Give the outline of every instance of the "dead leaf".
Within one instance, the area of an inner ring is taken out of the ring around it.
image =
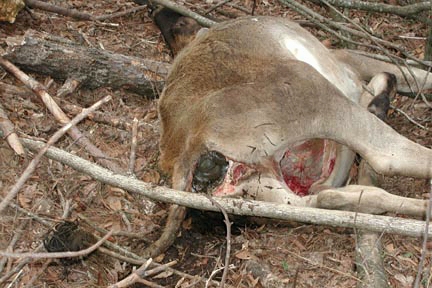
[[[394,254],[395,249],[393,243],[391,243],[387,245],[386,244],[385,248],[387,252],[387,253],[392,254]]]
[[[32,184],[34,185],[29,185],[24,188],[23,192],[18,194],[18,197],[17,197],[21,207],[26,208],[31,208],[33,200],[35,199],[37,188],[37,184]]]
[[[108,196],[105,200],[106,205],[113,210],[116,211],[122,210],[122,207],[121,198],[116,196]]]
[[[142,177],[142,180],[145,182],[149,183],[158,184],[160,180],[160,174],[155,170],[152,169],[145,172],[144,173]]]
[[[235,257],[242,260],[249,260],[253,259],[254,260],[258,260],[258,256],[257,258],[254,254],[247,250],[243,250],[235,254]]]

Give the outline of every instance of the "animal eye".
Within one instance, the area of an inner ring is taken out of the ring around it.
[[[228,162],[222,154],[215,151],[211,151],[203,155],[202,154],[198,160],[193,176],[192,185],[192,190],[195,192],[207,192],[209,188],[213,188],[222,182],[224,178],[227,171]]]

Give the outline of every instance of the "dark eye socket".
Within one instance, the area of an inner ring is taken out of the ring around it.
[[[222,154],[215,151],[211,151],[207,153],[200,156],[197,163],[193,176],[192,184],[192,188],[194,192],[206,192],[209,188],[213,188],[222,182],[227,171],[228,166],[228,162]]]

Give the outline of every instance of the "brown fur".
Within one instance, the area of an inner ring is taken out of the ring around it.
[[[160,163],[162,168],[173,176],[174,189],[188,190],[195,161],[207,150],[215,150],[232,159],[255,165],[268,165],[272,155],[290,143],[311,138],[325,138],[334,140],[347,146],[364,156],[378,172],[390,174],[404,174],[423,177],[432,173],[427,159],[417,159],[420,152],[431,156],[431,151],[407,140],[355,103],[360,96],[349,95],[361,91],[361,87],[341,62],[337,61],[325,47],[296,24],[283,19],[267,17],[254,18],[246,18],[219,24],[204,34],[200,35],[181,51],[174,62],[159,102],[159,112],[162,127],[160,144],[161,154]],[[282,40],[304,41],[315,47],[318,53],[311,56],[320,58],[324,72],[320,73],[309,65],[295,59],[286,49]],[[281,38],[280,31],[289,31],[291,38]],[[381,137],[375,137],[378,130]],[[391,147],[386,143],[395,143]]]

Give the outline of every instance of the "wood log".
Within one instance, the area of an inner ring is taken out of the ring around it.
[[[152,60],[118,54],[97,48],[83,46],[66,39],[39,32],[29,29],[24,36],[6,38],[8,46],[3,56],[25,71],[48,75],[56,80],[77,79],[83,87],[91,89],[108,86],[114,89],[123,88],[148,98],[157,98],[157,91],[161,91],[170,64]]]

